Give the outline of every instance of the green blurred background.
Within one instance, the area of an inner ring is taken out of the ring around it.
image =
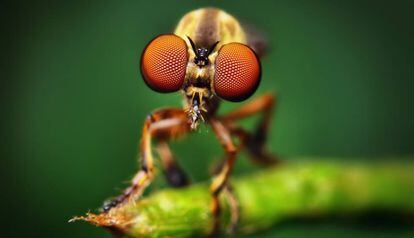
[[[191,10],[205,6],[218,6],[244,21],[255,25],[267,33],[271,50],[263,62],[263,80],[256,96],[265,91],[277,92],[280,100],[275,119],[271,129],[269,145],[270,150],[286,156],[302,155],[325,156],[371,157],[414,154],[414,110],[412,97],[414,74],[413,1],[391,1],[385,2],[360,0],[348,1],[150,1],[53,1],[1,2],[2,37],[0,42],[2,46],[2,146],[1,151],[3,192],[2,237],[111,237],[105,231],[83,223],[67,224],[69,218],[97,208],[105,198],[116,195],[136,170],[136,147],[145,115],[159,107],[180,105],[180,95],[162,95],[154,93],[146,87],[139,74],[139,60],[141,49],[157,34],[170,32],[182,15]],[[414,228],[375,220],[361,223],[348,218],[344,221],[328,220],[310,223],[306,221],[284,223],[267,232],[261,233],[260,237],[366,237],[414,237]],[[195,181],[209,179],[208,165],[221,157],[221,149],[210,131],[204,127],[198,132],[172,145],[183,166]],[[253,166],[242,155],[238,163],[237,174],[249,172]],[[161,179],[155,183],[155,189],[163,187]],[[230,103],[222,111],[238,105]]]

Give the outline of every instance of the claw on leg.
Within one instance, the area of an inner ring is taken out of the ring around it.
[[[150,184],[152,180],[152,176],[149,175],[146,171],[142,170],[141,169],[134,177],[130,186],[126,189],[124,191],[121,195],[116,198],[115,199],[108,202],[104,203],[103,208],[102,208],[104,212],[108,212],[109,210],[122,204],[122,203],[130,201],[132,199],[137,199],[144,191],[146,187]]]

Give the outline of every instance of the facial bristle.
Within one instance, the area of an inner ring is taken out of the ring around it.
[[[259,61],[253,50],[244,44],[236,43],[230,43],[221,47],[216,58],[215,65],[214,90],[217,95],[225,100],[234,101],[241,101],[246,99],[252,95],[257,88],[260,81],[261,69]]]
[[[141,71],[144,79],[148,86],[154,90],[160,92],[173,92],[178,90],[181,88],[184,81],[188,59],[187,45],[183,39],[175,35],[160,35],[150,42],[144,50],[141,60]]]

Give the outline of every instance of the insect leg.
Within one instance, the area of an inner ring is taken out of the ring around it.
[[[185,186],[189,184],[189,180],[186,174],[185,173],[176,161],[170,149],[168,143],[164,140],[162,140],[157,142],[157,146],[156,148],[159,155],[161,159],[164,169],[165,177],[168,183],[173,187],[181,187]]]
[[[245,147],[251,156],[252,160],[260,164],[273,164],[277,162],[277,160],[275,156],[269,154],[265,149],[265,144],[273,110],[275,105],[275,97],[271,94],[268,93],[247,104],[246,104],[235,110],[219,118],[226,124],[233,135],[237,136],[241,141],[241,147]],[[240,127],[234,125],[234,121],[239,120],[256,114],[261,113],[263,114],[261,119],[252,133],[247,131]]]
[[[230,207],[231,217],[230,225],[227,230],[227,231],[229,234],[233,234],[239,221],[239,204],[237,199],[230,184],[228,183],[227,183],[224,188],[223,191],[224,194],[227,199],[228,202]]]
[[[212,196],[211,210],[214,217],[214,223],[213,234],[219,230],[220,220],[219,222],[220,210],[219,195],[225,187],[228,181],[228,179],[233,169],[236,158],[236,154],[237,150],[234,144],[233,144],[230,132],[220,121],[215,119],[211,119],[210,123],[213,129],[213,130],[225,151],[227,157],[225,163],[222,167],[220,171],[215,177],[210,187],[210,189]],[[238,217],[238,212],[237,208],[232,210],[232,214],[234,212],[231,217]],[[231,219],[236,221],[238,219]]]
[[[130,199],[134,199],[140,196],[144,190],[152,181],[154,177],[154,169],[152,149],[151,143],[152,137],[159,138],[172,138],[183,134],[188,131],[190,125],[186,119],[186,113],[181,109],[163,109],[154,112],[146,118],[143,128],[140,145],[140,166],[141,168],[132,179],[131,184],[123,193],[114,200],[108,203],[104,204],[103,210],[106,212]]]

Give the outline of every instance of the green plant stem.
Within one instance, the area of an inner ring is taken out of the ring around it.
[[[355,215],[368,211],[375,210],[414,214],[414,165],[406,162],[396,163],[379,163],[373,164],[349,162],[336,162],[340,160],[322,160],[315,161],[315,158],[297,159],[291,160],[300,162],[287,162],[275,168],[271,168],[242,177],[232,179],[231,183],[239,203],[240,213],[240,221],[236,232],[246,233],[264,229],[284,220],[301,217],[324,216],[347,214]],[[184,237],[205,236],[212,229],[213,219],[209,209],[209,204],[211,200],[207,183],[193,185],[184,189],[166,189],[154,193],[137,201],[132,201],[119,208],[111,210],[108,214],[90,215],[84,219],[97,225],[107,227],[125,237]],[[229,209],[226,200],[222,198],[223,209],[221,220],[223,228],[227,226],[230,220]]]

